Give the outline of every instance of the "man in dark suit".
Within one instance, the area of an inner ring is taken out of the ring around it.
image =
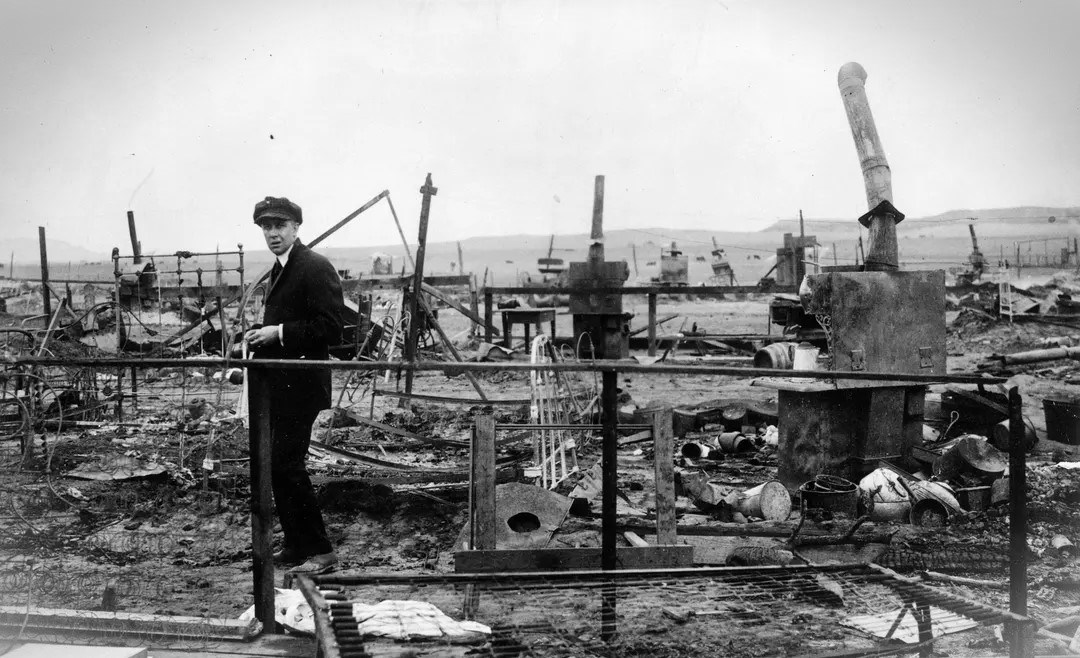
[[[297,235],[303,217],[300,207],[285,198],[268,197],[255,205],[254,222],[261,227],[268,247],[276,257],[265,299],[263,325],[249,330],[244,336],[257,358],[327,360],[329,346],[340,343],[343,299],[339,275],[331,263],[302,244]],[[278,369],[267,371],[271,434],[272,487],[277,511],[284,535],[283,549],[273,554],[276,564],[297,565],[292,572],[311,574],[332,570],[338,560],[328,539],[324,523],[305,464],[313,424],[318,412],[331,406],[331,374],[329,370]]]

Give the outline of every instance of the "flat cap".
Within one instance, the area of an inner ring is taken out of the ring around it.
[[[257,203],[254,209],[254,222],[257,224],[266,219],[294,220],[298,224],[302,224],[302,212],[300,207],[285,197],[276,198],[267,196],[264,200]]]

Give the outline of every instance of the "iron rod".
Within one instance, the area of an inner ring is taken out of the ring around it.
[[[1009,391],[1009,464],[1010,564],[1010,612],[1023,616],[1027,616],[1027,533],[1025,425],[1022,413],[1022,399],[1018,387],[1014,386]],[[1028,624],[1013,622],[1009,633],[1010,653],[1014,658],[1031,655],[1034,629]]]
[[[698,296],[719,295],[737,293],[797,293],[797,286],[774,286],[767,289],[757,285],[729,286],[693,286],[657,285],[652,286],[604,287],[589,288],[587,293],[606,295],[614,294],[633,295],[647,295],[651,294],[680,295],[692,294]],[[562,293],[570,293],[573,289],[537,286],[531,287],[500,287],[492,286],[483,288],[483,294],[532,294],[549,292]]]
[[[441,371],[453,376],[465,372],[530,372],[536,370],[568,372],[596,372],[665,375],[675,374],[696,375],[720,375],[738,377],[780,377],[786,379],[804,379],[934,383],[996,384],[1007,382],[1006,378],[978,374],[934,375],[858,372],[804,371],[758,368],[663,364],[647,366],[631,361],[610,360],[570,363],[531,364],[527,363],[403,362],[265,359],[243,360],[244,367],[257,370],[282,368],[287,369],[318,369],[376,371]],[[119,367],[135,366],[147,368],[188,367],[203,367],[210,368],[235,365],[236,361],[222,358],[194,359],[162,358],[87,358],[69,359],[29,357],[9,362],[9,367],[58,366],[78,367],[82,366]]]
[[[603,571],[614,571],[617,566],[617,501],[616,492],[618,476],[617,449],[617,431],[618,427],[617,408],[617,372],[605,372],[602,376],[601,407],[603,426],[602,455],[602,528],[601,567]],[[616,596],[614,583],[610,581],[610,586],[603,589],[601,608],[601,638],[606,642],[613,640],[616,632]],[[598,177],[601,184],[603,179]]]
[[[270,455],[271,443],[269,409],[269,387],[264,373],[253,370],[247,374],[248,386],[250,472],[252,548],[252,569],[256,615],[266,632],[273,633],[276,626],[274,601],[275,593],[273,584],[274,570],[271,544],[273,528]]]

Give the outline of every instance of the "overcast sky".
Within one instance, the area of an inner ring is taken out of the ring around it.
[[[867,93],[893,174],[895,204],[912,217],[954,209],[1030,205],[1080,205],[1080,1],[764,2],[759,0],[420,2],[173,2],[2,1],[0,29],[0,222],[6,235],[35,236],[38,224],[53,238],[100,250],[128,246],[125,213],[134,210],[146,252],[262,244],[250,217],[254,203],[266,195],[287,195],[305,209],[304,237],[313,237],[382,190],[389,190],[410,241],[415,241],[421,183],[429,171],[439,191],[432,204],[430,239],[451,240],[477,235],[588,231],[594,175],[607,175],[606,228],[680,227],[722,230],[755,229],[803,210],[808,217],[856,217],[867,210],[858,162],[835,80],[841,64],[858,60],[868,72]],[[384,202],[334,237],[333,247],[396,243],[398,239]]]

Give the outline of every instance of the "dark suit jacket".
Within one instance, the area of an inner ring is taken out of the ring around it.
[[[264,348],[257,353],[257,358],[327,360],[328,348],[341,343],[343,298],[339,275],[332,264],[324,257],[312,251],[297,240],[279,277],[269,288],[265,301],[263,325],[282,325],[284,344]],[[268,370],[271,410],[274,415],[299,415],[312,413],[331,407],[331,374],[328,369],[308,370],[283,370]]]

